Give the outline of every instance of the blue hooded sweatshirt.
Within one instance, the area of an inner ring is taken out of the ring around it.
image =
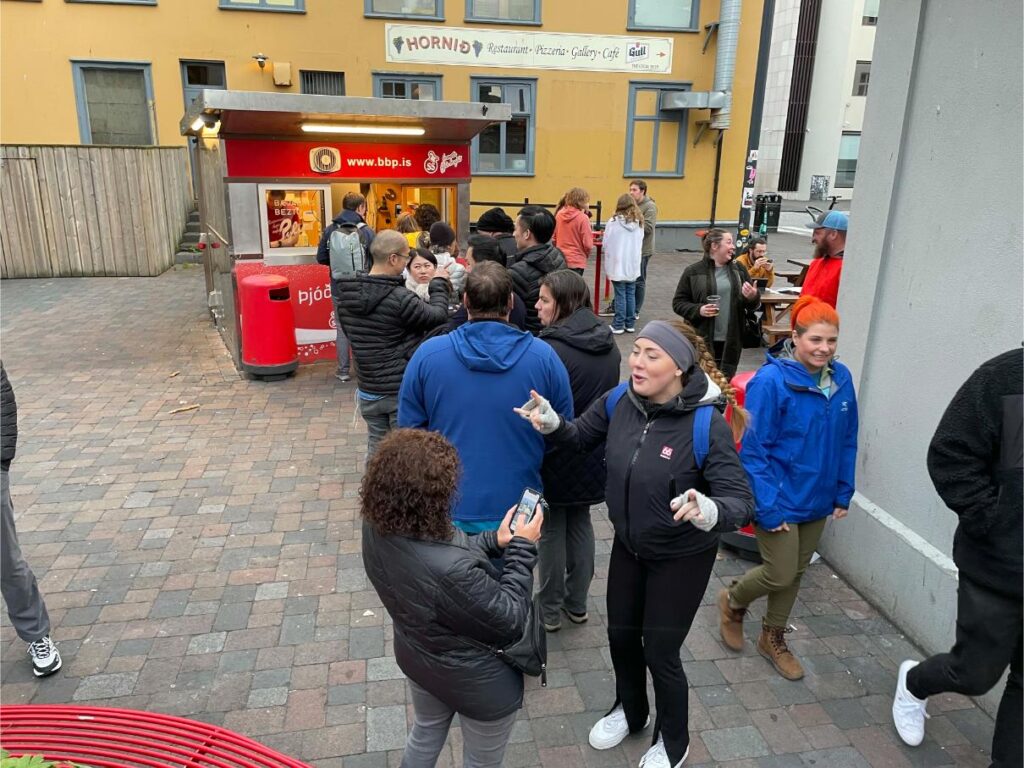
[[[450,334],[428,340],[417,349],[405,371],[399,395],[398,426],[438,431],[456,447],[463,467],[453,517],[455,525],[473,532],[497,527],[509,508],[516,504],[527,486],[542,491],[540,470],[545,452],[545,439],[512,409],[528,401],[531,388],[548,398],[555,410],[567,419],[573,419],[572,393],[566,369],[551,346],[527,333],[500,321],[480,320],[463,325]]]
[[[750,479],[756,502],[755,518],[758,526],[769,530],[779,527],[783,522],[800,524],[828,517],[836,507],[848,508],[855,488],[858,418],[856,397],[849,370],[836,360],[830,361],[831,383],[827,396],[819,386],[818,378],[792,357],[791,341],[787,341],[766,354],[767,360],[747,386],[745,406],[750,415],[750,427],[744,435],[740,457]]]

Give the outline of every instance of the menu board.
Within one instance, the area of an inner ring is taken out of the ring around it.
[[[303,187],[299,188],[270,185],[259,185],[259,193],[262,206],[261,229],[264,256],[315,255],[322,234],[329,221],[331,207],[330,190],[329,186]]]

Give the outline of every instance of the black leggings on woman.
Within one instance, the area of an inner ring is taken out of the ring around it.
[[[616,680],[617,701],[622,704],[631,732],[642,729],[650,711],[646,690],[646,670],[650,669],[653,681],[657,714],[652,745],[660,731],[672,766],[680,761],[689,745],[688,722],[688,684],[680,658],[680,650],[708,584],[718,547],[689,555],[659,561],[634,558],[616,536],[610,558],[607,599],[609,644]]]

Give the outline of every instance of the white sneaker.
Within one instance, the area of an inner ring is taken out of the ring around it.
[[[927,699],[922,700],[910,693],[906,686],[907,673],[919,663],[915,661],[907,660],[902,663],[899,669],[897,685],[892,707],[892,714],[895,727],[900,737],[907,745],[914,746],[920,745],[924,739],[925,721],[930,717],[926,710]]]
[[[620,335],[624,333],[626,329],[617,329],[613,327],[612,329],[611,327],[611,332],[616,335]]]
[[[44,637],[28,645],[28,650],[33,666],[33,672],[36,677],[45,677],[58,671],[62,664],[59,652],[49,636]]]
[[[675,766],[671,766],[664,744],[660,736],[657,743],[649,749],[641,759],[639,764],[639,768],[680,768],[685,762],[688,756],[689,751],[688,747],[683,757]]]
[[[594,749],[601,750],[611,749],[619,744],[629,733],[629,728],[623,708],[620,704],[609,714],[599,720],[592,728],[589,735],[589,743]],[[649,727],[650,722],[649,715],[643,728]]]

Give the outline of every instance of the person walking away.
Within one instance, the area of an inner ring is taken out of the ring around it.
[[[587,598],[594,572],[595,542],[589,507],[604,501],[605,475],[603,445],[587,453],[554,447],[545,454],[541,472],[545,498],[550,504],[544,536],[539,543],[538,597],[545,629],[553,633],[561,628],[561,611],[574,623],[581,624],[588,620]],[[570,270],[560,270],[542,277],[537,310],[543,329],[538,337],[553,348],[568,372],[574,413],[582,413],[598,398],[618,384],[621,356],[609,328],[593,312],[588,288],[583,278]]]
[[[855,488],[858,420],[857,402],[850,371],[834,358],[839,334],[839,319],[834,309],[816,297],[800,297],[791,311],[792,338],[779,343],[766,353],[766,362],[748,384],[745,403],[753,426],[745,435],[740,455],[752,484],[756,501],[755,532],[763,564],[752,569],[719,594],[720,632],[725,645],[736,652],[743,649],[742,621],[750,603],[767,595],[767,608],[756,650],[788,681],[803,678],[804,670],[785,642],[790,614],[799,590],[801,580],[830,516],[837,521],[846,516]]]
[[[413,212],[404,212],[398,218],[396,224],[396,230],[404,235],[411,248],[415,249],[421,247],[420,243],[424,233],[420,228]]]
[[[434,768],[456,712],[459,716],[463,746],[462,765],[468,768],[498,768],[523,701],[523,675],[489,649],[507,647],[522,638],[531,612],[532,574],[544,518],[540,505],[529,523],[521,521],[513,535],[508,526],[515,508],[508,510],[498,530],[471,537],[452,526],[450,515],[461,469],[455,448],[438,433],[400,428],[385,438],[368,464],[361,483],[362,555],[367,575],[393,622],[395,661],[408,679],[413,718],[400,768]],[[488,559],[503,558],[500,572]]]
[[[771,288],[775,280],[773,264],[767,256],[767,242],[764,238],[755,236],[748,241],[748,251],[737,258],[737,262],[746,269],[751,279],[756,280],[761,279],[766,280],[766,287]]]
[[[953,544],[953,558],[959,570],[958,602],[954,644],[950,652],[934,655],[921,662],[906,660],[900,665],[892,712],[897,732],[906,744],[917,747],[924,738],[927,699],[947,691],[977,697],[993,689],[1009,666],[1009,673],[997,715],[991,753],[993,768],[1020,766],[1024,747],[1022,743],[1022,621],[1024,500],[1024,352],[1019,348],[1000,355],[981,365],[956,393],[940,421],[928,449],[927,468],[940,498],[960,517]]]
[[[735,248],[732,234],[724,229],[712,228],[703,237],[704,258],[685,269],[680,278],[673,300],[673,310],[703,335],[709,349],[713,350],[717,367],[730,379],[735,375],[743,348],[742,330],[746,308],[756,307],[760,300],[760,293],[752,283],[745,268],[733,260]]]
[[[559,209],[555,217],[556,224],[552,241],[562,253],[569,268],[582,275],[594,245],[593,231],[591,226],[589,214],[589,194],[583,188],[573,187],[564,196],[564,206]]]
[[[530,205],[521,209],[515,223],[514,235],[519,248],[515,262],[508,269],[512,279],[514,291],[523,301],[527,310],[527,329],[536,336],[542,327],[537,315],[536,305],[539,297],[540,280],[544,275],[568,267],[561,251],[550,242],[555,228],[555,218],[543,207]]]
[[[654,253],[656,241],[656,229],[658,210],[655,202],[648,194],[648,187],[646,181],[642,179],[636,179],[630,182],[628,192],[637,204],[643,217],[643,229],[644,233],[641,251],[641,270],[636,287],[636,319],[638,319],[645,299],[647,270],[650,260]],[[600,316],[612,317],[614,313],[614,306],[610,304]]]
[[[607,222],[603,236],[604,266],[605,274],[612,283],[614,290],[614,317],[611,327],[612,333],[635,332],[636,305],[635,300],[636,282],[640,275],[643,234],[643,224],[642,215],[633,198],[628,193],[619,197],[613,217]]]
[[[615,675],[616,702],[590,731],[589,742],[596,749],[611,749],[650,723],[647,690],[647,670],[653,678],[657,715],[651,745],[639,764],[645,768],[668,768],[682,765],[689,750],[687,681],[679,653],[709,582],[718,547],[719,532],[746,525],[755,504],[736,450],[733,434],[717,408],[721,394],[697,364],[697,352],[675,324],[653,320],[638,333],[629,358],[630,380],[597,399],[576,421],[565,421],[538,392],[531,392],[528,404],[516,410],[554,443],[586,451],[605,443],[607,469],[606,498],[614,535],[608,574],[607,619],[610,652]]]
[[[335,312],[337,366],[335,376],[341,382],[351,381],[350,371],[351,348],[339,318],[338,307],[338,277],[369,269],[368,253],[375,234],[366,223],[367,203],[365,197],[359,193],[351,192],[345,195],[342,202],[342,209],[323,233],[317,249],[317,262],[331,267],[331,282],[332,296]],[[332,241],[334,253],[334,266],[331,260]]]
[[[845,250],[845,244],[848,227],[848,215],[842,211],[825,211],[813,222],[805,225],[813,230],[812,241],[814,248],[814,257],[808,269],[802,285],[801,295],[816,296],[834,308],[836,307]]]
[[[33,571],[24,558],[19,545],[10,490],[9,470],[16,453],[18,432],[16,399],[5,369],[0,360],[0,591],[6,604],[10,622],[19,638],[27,644],[34,677],[46,677],[60,670],[62,662],[58,648],[51,638],[50,618]]]

